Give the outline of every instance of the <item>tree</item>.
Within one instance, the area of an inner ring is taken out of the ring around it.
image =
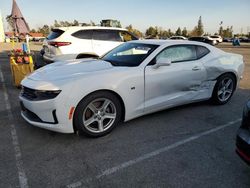
[[[81,23],[81,26],[92,26],[88,23]]]
[[[221,26],[220,25],[219,31],[219,35],[225,38],[232,38],[233,36],[233,27],[231,26],[232,27],[228,27],[225,29]]]
[[[152,37],[156,37],[158,33],[158,30],[157,29],[159,28],[150,26],[146,31],[145,35],[146,33],[146,36],[150,37],[151,36]]]
[[[191,33],[192,36],[202,36],[204,32],[202,20],[202,17],[200,16],[198,21],[198,25],[194,27],[193,31]]]
[[[232,38],[233,36],[233,26],[229,27],[228,26],[226,30],[223,30],[223,37]]]
[[[64,21],[60,21],[59,23],[60,27],[64,27],[65,23]]]
[[[170,30],[172,29],[168,29],[168,33],[169,37],[173,36],[175,34]]]
[[[197,33],[200,37],[204,32],[202,20],[202,17],[200,16],[198,21],[197,32]]]
[[[37,30],[33,29],[29,31],[32,33],[36,33],[36,31]]]
[[[132,33],[139,38],[141,38],[143,36],[142,32],[141,32],[138,30],[133,28],[133,27],[130,23],[130,25],[126,27],[127,30]]]
[[[64,27],[68,27],[72,25],[70,22],[66,21],[63,23],[65,23]]]
[[[221,25],[218,32],[220,36],[223,36],[224,32],[223,34],[223,27]]]
[[[79,26],[79,22],[76,20],[74,20],[72,26]]]
[[[159,36],[161,39],[165,39],[169,38],[169,34],[168,31],[164,30],[160,30],[159,32]]]
[[[182,32],[180,28],[179,26],[175,33],[175,35],[179,36],[183,33]]]
[[[45,36],[47,36],[48,35],[50,31],[50,27],[47,25],[42,26],[44,27],[38,28],[37,32],[41,33]]]
[[[184,27],[182,31],[182,36],[187,37],[188,37],[188,33],[186,27]]]
[[[54,25],[52,26],[57,27],[61,27],[61,26],[56,19],[55,21],[54,19]]]

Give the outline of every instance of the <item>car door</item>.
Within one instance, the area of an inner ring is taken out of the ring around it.
[[[72,44],[71,45],[68,49],[67,53],[77,54],[82,53],[93,53],[94,55],[92,41],[93,30],[82,29],[75,32],[71,35],[71,40]]]
[[[206,71],[200,59],[197,59],[196,50],[196,45],[174,45],[166,48],[157,55],[154,59],[149,65],[145,67],[145,112],[150,112],[165,108],[182,104],[187,103],[191,101],[198,100],[203,97],[202,93],[204,89],[202,85],[206,79]],[[156,61],[161,58],[166,58],[172,63],[168,66],[162,66],[155,68],[152,62]]]

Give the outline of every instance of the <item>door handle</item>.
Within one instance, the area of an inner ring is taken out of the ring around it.
[[[202,69],[198,66],[196,66],[192,68],[193,71],[197,71]]]

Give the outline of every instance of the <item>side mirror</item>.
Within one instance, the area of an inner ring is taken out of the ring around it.
[[[153,66],[154,69],[156,69],[162,66],[170,66],[171,65],[171,61],[167,58],[161,57],[163,58],[158,58],[160,59],[156,60],[156,64],[154,65]]]

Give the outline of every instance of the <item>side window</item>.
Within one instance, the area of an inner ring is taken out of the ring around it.
[[[185,45],[181,46],[175,46],[169,47],[165,49],[157,55],[156,60],[157,60],[163,57],[169,59],[172,63],[176,62],[187,61],[196,60],[197,58],[196,54],[196,50],[195,46],[191,45]]]
[[[198,59],[201,58],[205,56],[210,52],[206,47],[202,46],[198,46],[196,47],[197,57]]]
[[[122,41],[121,37],[120,37],[118,32],[117,31],[109,30],[94,30],[93,35],[93,39],[96,40],[111,41]]]
[[[125,31],[119,31],[119,34],[123,42],[125,42],[133,40],[137,40],[138,39],[129,33]]]
[[[80,39],[92,39],[92,37],[93,31],[91,30],[80,30],[76,32],[71,35],[73,36]]]

